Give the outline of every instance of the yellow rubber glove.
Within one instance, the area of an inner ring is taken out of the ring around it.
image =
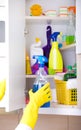
[[[3,96],[4,98],[6,87],[6,80],[2,80],[1,82],[0,80],[0,100],[2,100]]]
[[[23,124],[25,124],[30,127],[33,128],[34,128],[37,121],[38,115],[38,111],[40,106],[41,106],[45,103],[51,100],[52,98],[51,94],[50,85],[48,82],[47,84],[42,87],[37,91],[34,93],[33,93],[31,89],[29,92],[30,98],[30,102],[29,103],[26,107],[23,114],[22,118],[20,122]]]

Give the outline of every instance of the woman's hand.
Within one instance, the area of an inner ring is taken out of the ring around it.
[[[34,93],[33,94],[32,89],[29,91],[30,99],[29,103],[26,107],[25,109],[20,123],[25,124],[30,127],[33,128],[34,128],[38,118],[38,113],[39,107],[43,105],[45,103],[51,100],[52,98],[50,86],[50,84],[48,83],[46,84],[37,91]]]
[[[32,92],[32,88],[29,92],[30,98],[30,102],[31,102],[34,103],[32,102],[36,103],[37,107],[41,107],[44,103],[48,102],[52,99],[51,92],[50,85],[51,84],[47,83],[37,91],[34,93]]]

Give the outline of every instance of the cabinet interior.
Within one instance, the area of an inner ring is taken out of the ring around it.
[[[62,6],[74,6],[75,4],[75,0],[70,1],[70,0],[65,2],[65,0],[60,0],[62,1],[56,0],[51,0],[51,2],[50,4],[50,0],[48,0],[48,3],[46,0],[42,1],[44,0],[39,1],[35,0],[34,1],[30,0],[27,0],[26,3],[25,9],[26,13],[25,26],[26,33],[25,37],[26,41],[25,39],[26,52],[29,54],[30,57],[30,46],[35,43],[35,38],[38,37],[41,39],[41,45],[42,43],[41,47],[45,46],[47,43],[46,32],[46,28],[49,24],[52,28],[52,34],[53,32],[57,32],[59,31],[63,33],[64,34],[66,34],[68,25],[69,25],[69,20],[62,20],[64,21],[60,20],[63,18],[61,18],[58,20],[54,18],[55,19],[51,19],[50,17],[46,20],[42,19],[44,18],[40,16],[39,17],[35,19],[31,18],[34,16],[29,17],[30,15],[30,9],[31,5],[36,4],[40,4],[42,7],[44,11],[49,10],[56,10],[57,12],[57,16],[59,13],[59,8]],[[61,50],[61,52],[63,59],[63,64],[65,68],[69,65],[73,65],[72,66],[76,63],[76,46],[73,47],[69,49]],[[35,77],[31,78],[26,78],[26,88],[28,92],[29,90],[29,89],[33,87],[33,83],[35,79]],[[53,78],[48,78],[48,82],[49,81],[51,85],[51,89],[55,89],[55,87],[54,78],[52,77]],[[40,19],[38,18],[41,17]],[[65,19],[67,19],[66,17]]]
[[[7,54],[7,63],[8,61],[7,68],[9,69],[8,76],[7,89],[6,96],[9,99],[5,98],[7,102],[6,103],[2,103],[6,106],[7,106],[7,111],[21,108],[22,107],[23,109],[24,99],[24,90],[25,84],[24,82],[26,78],[26,88],[28,92],[29,90],[29,89],[33,87],[33,83],[35,79],[35,76],[29,77],[29,76],[24,74],[25,70],[24,71],[25,67],[24,47],[29,56],[30,56],[30,46],[35,43],[35,38],[38,37],[41,39],[42,47],[46,45],[47,44],[46,33],[46,28],[49,24],[52,28],[52,32],[58,31],[62,31],[64,35],[66,33],[69,20],[69,19],[65,17],[59,17],[61,18],[56,17],[52,18],[53,17],[45,17],[43,18],[42,16],[36,17],[30,16],[30,9],[31,5],[35,4],[39,4],[42,6],[43,10],[43,11],[50,10],[56,10],[57,12],[57,16],[59,13],[59,7],[64,6],[72,6],[76,5],[76,1],[75,0],[69,1],[71,0],[64,1],[66,0],[51,0],[51,3],[50,0],[40,0],[42,1],[37,0],[31,1],[33,0],[25,0],[25,4],[23,0],[17,1],[16,0],[8,1],[10,2],[6,5],[5,0],[3,1],[5,2],[0,2],[0,4],[2,3],[3,5],[0,5],[1,6],[5,5],[4,7],[9,6],[5,9],[7,10],[5,14],[5,10],[3,11],[4,13],[4,17],[0,18],[0,50],[2,50],[1,46],[2,47],[7,51],[0,51],[0,56],[5,56],[2,52],[8,53]],[[66,49],[61,50],[62,55],[63,57],[64,67],[65,67],[70,64],[70,65],[74,65],[76,61],[76,44],[74,47]],[[49,76],[48,77],[48,81],[49,81],[51,85],[51,89],[55,89],[54,79],[51,75]],[[24,34],[25,36],[25,48],[24,45]],[[2,60],[1,58],[0,62],[2,62]],[[24,13],[25,10],[25,15]],[[3,46],[6,45],[5,47]],[[15,97],[14,95],[15,92]],[[15,100],[18,99],[17,101]],[[6,105],[8,104],[9,106]],[[6,35],[5,33],[6,31]]]

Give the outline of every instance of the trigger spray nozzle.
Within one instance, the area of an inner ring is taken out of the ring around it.
[[[39,65],[39,67],[44,67],[44,64],[48,62],[48,60],[45,56],[39,55],[35,55],[34,54],[33,59],[36,59],[36,63],[40,64]]]
[[[57,41],[57,38],[59,35],[62,36],[62,32],[54,32],[51,36],[52,41]]]

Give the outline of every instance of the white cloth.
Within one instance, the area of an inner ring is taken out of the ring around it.
[[[16,128],[15,130],[32,130],[32,128],[24,124],[19,124]]]

